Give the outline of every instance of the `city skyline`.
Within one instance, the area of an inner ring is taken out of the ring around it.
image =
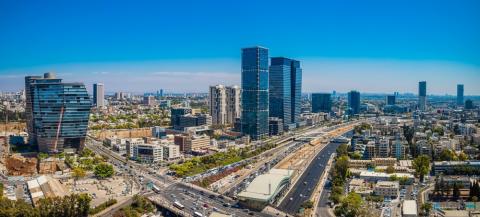
[[[185,5],[172,2],[167,4],[149,3],[131,5],[118,3],[116,10],[106,10],[113,2],[84,2],[74,5],[58,2],[22,4],[5,2],[0,3],[0,28],[2,32],[0,41],[0,91],[15,91],[21,89],[23,76],[53,71],[68,81],[83,81],[91,91],[91,84],[101,82],[107,86],[106,92],[124,91],[133,92],[153,91],[160,88],[182,92],[208,92],[208,86],[217,84],[240,85],[240,48],[258,45],[270,48],[273,56],[286,56],[302,61],[304,79],[303,92],[347,92],[353,88],[363,92],[416,92],[416,83],[421,80],[429,81],[429,93],[455,95],[457,83],[465,84],[465,95],[480,95],[480,57],[478,53],[480,43],[479,16],[475,9],[480,3],[466,0],[452,4],[447,1],[437,1],[432,11],[430,2],[392,3],[370,0],[369,4],[350,1],[346,4],[318,2],[291,5],[285,4],[271,4],[267,1],[255,4],[259,9],[271,9],[260,15],[248,10],[255,3],[249,1],[226,5],[220,2],[213,7],[195,2]],[[283,34],[280,24],[295,24],[296,34]],[[270,11],[290,12],[292,16],[284,17]],[[181,12],[172,13],[175,9],[182,7]],[[258,19],[265,21],[257,24]]]

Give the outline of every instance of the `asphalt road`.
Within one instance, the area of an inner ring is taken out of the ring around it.
[[[317,211],[317,216],[327,217],[331,217],[331,214],[328,212],[329,206],[327,203],[329,202],[329,198],[331,191],[331,183],[324,188],[320,197],[320,200],[318,204]]]
[[[210,198],[208,193],[189,187],[190,184],[182,183],[177,183],[164,176],[157,174],[148,174],[149,170],[147,167],[130,161],[126,162],[118,155],[98,144],[94,145],[88,145],[88,147],[99,153],[105,154],[110,157],[109,161],[117,165],[127,163],[127,167],[130,172],[132,172],[133,178],[137,178],[140,183],[139,177],[143,177],[142,183],[152,182],[161,188],[161,193],[172,205],[176,200],[186,207],[184,211],[192,214],[196,211],[202,213],[207,213],[212,212],[214,207],[222,212],[232,214],[236,216],[269,216],[262,213],[251,211],[247,212],[241,208],[226,207],[224,204],[229,203],[230,205],[234,205],[229,199],[221,199],[217,197],[212,197]],[[145,191],[140,194],[152,194],[153,191]],[[113,212],[107,212],[105,216],[110,216]],[[208,208],[204,210],[204,204],[207,204]]]
[[[214,207],[220,212],[228,214],[234,214],[238,217],[257,216],[263,216],[267,217],[268,215],[262,213],[243,210],[242,208],[232,208],[233,203],[228,206],[224,206],[226,201],[217,197],[209,196],[206,192],[203,193],[196,189],[183,185],[173,185],[162,190],[162,194],[168,200],[172,202],[177,201],[186,207],[183,211],[193,214],[194,212],[198,212],[206,215],[204,216],[209,216],[210,213],[214,211]]]
[[[281,210],[287,213],[292,214],[296,214],[299,210],[303,202],[309,200],[312,193],[321,176],[330,157],[336,150],[340,143],[329,143],[316,155],[314,160],[310,164],[302,175],[282,202],[278,207]]]

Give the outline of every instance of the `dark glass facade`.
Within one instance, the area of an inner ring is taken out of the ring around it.
[[[331,112],[332,104],[331,94],[329,93],[312,93],[312,112],[316,113],[321,112],[329,113]]]
[[[396,96],[394,95],[388,95],[387,98],[387,105],[395,105],[396,103]]]
[[[422,81],[420,82],[419,83],[419,96],[426,96],[427,92],[427,85],[426,81]]]
[[[357,91],[350,91],[348,94],[348,105],[350,110],[350,114],[354,115],[360,113],[360,93]]]
[[[299,122],[301,107],[301,93],[302,73],[299,61],[281,57],[271,58],[271,64],[269,74],[269,116],[279,118],[283,120],[283,125],[285,126]]]
[[[180,125],[180,117],[187,114],[191,114],[192,112],[191,108],[171,108],[171,113],[170,117],[171,121],[171,126],[175,127]]]
[[[461,106],[464,105],[464,85],[462,84],[458,84],[457,87],[457,105]]]
[[[244,48],[241,52],[242,60],[241,64],[242,106],[242,114],[241,121],[242,133],[248,135],[255,140],[268,136],[269,132],[268,120],[269,114],[269,73],[268,66],[269,62],[268,49],[261,47],[254,47],[250,48]]]
[[[292,114],[292,123],[297,123],[300,121],[301,107],[301,102],[302,80],[302,70],[300,67],[300,62],[296,60],[292,60],[291,69],[291,82],[292,88],[291,86],[292,95],[291,93],[292,98],[291,102]]]
[[[61,152],[66,148],[71,148],[79,150],[83,148],[88,125],[91,103],[91,101],[85,87],[82,83],[62,83],[62,79],[57,79],[52,73],[46,73],[43,78],[30,76],[25,78],[26,90],[27,107],[26,111],[27,115],[27,126],[31,144],[38,144],[39,151],[48,153]]]

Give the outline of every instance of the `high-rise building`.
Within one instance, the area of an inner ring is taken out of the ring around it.
[[[91,103],[89,96],[84,84],[80,83],[63,83],[61,79],[56,78],[53,73],[45,73],[44,77],[36,76],[29,76],[25,77],[26,102],[26,108],[27,126],[31,145],[37,144],[40,152],[45,152],[52,153],[61,152],[68,148],[79,150],[83,149],[89,118]]]
[[[210,86],[209,95],[209,112],[212,117],[212,124],[233,124],[235,118],[239,118],[241,114],[240,107],[240,102],[241,92],[239,86],[231,86],[218,85],[214,86]]]
[[[170,114],[171,120],[171,126],[176,126],[180,125],[180,117],[187,114],[191,114],[192,113],[192,109],[190,108],[171,108],[171,116]]]
[[[457,87],[457,105],[462,106],[464,105],[464,85],[462,84],[458,84]]]
[[[312,112],[317,113],[321,112],[330,113],[332,108],[332,101],[331,94],[329,93],[312,93]]]
[[[352,115],[359,114],[360,112],[360,92],[356,91],[353,90],[348,93],[348,106]]]
[[[269,116],[279,118],[283,120],[283,126],[286,128],[294,128],[300,117],[301,103],[301,86],[302,72],[299,61],[281,57],[271,58],[271,62],[269,74]]]
[[[104,99],[104,94],[105,96],[104,89],[104,84],[102,83],[95,83],[97,84],[93,84],[93,104],[97,107],[101,107],[105,106]]]
[[[396,103],[396,95],[388,95],[386,98],[386,102],[387,100],[386,104],[389,105],[395,105]]]
[[[420,81],[419,84],[419,106],[418,104],[419,110],[424,111],[427,109],[427,85],[426,81]]]
[[[469,99],[465,101],[465,109],[474,109],[474,105],[472,100],[470,99]]]
[[[268,48],[258,47],[246,48],[242,49],[241,77],[242,81],[242,113],[241,117],[242,133],[248,135],[255,140],[268,136],[269,132],[268,120],[269,116],[269,84],[268,65],[269,63]]]

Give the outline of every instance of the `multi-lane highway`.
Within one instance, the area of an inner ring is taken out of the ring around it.
[[[232,214],[236,216],[269,216],[261,213],[240,208],[241,207],[236,206],[235,201],[223,196],[219,197],[205,190],[199,190],[200,188],[187,183],[176,181],[169,177],[154,173],[152,169],[136,163],[135,162],[127,161],[119,155],[104,147],[98,142],[93,141],[87,143],[87,147],[98,153],[108,156],[111,164],[118,165],[124,165],[123,168],[127,168],[125,172],[131,173],[133,177],[145,184],[151,182],[160,187],[160,193],[168,202],[172,204],[177,201],[181,203],[185,206],[184,212],[187,212],[193,215],[194,212],[204,213],[204,211],[207,213],[211,212],[217,209],[221,212]],[[147,195],[151,195],[153,192],[144,190],[142,194]],[[113,213],[108,211],[108,214],[103,216],[108,216]]]
[[[330,157],[336,150],[336,148],[341,144],[333,143],[329,143],[318,153],[290,191],[286,196],[282,202],[277,208],[281,210],[291,214],[296,214],[299,210],[303,202],[307,201],[310,197],[321,176]]]

